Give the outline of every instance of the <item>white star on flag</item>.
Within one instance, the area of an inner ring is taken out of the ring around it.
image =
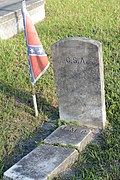
[[[34,53],[34,51],[31,47],[30,52],[33,53]]]
[[[40,54],[43,53],[43,51],[40,47],[38,51]]]

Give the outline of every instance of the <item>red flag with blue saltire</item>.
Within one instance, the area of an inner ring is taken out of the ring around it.
[[[22,1],[22,13],[23,17],[24,31],[28,53],[28,63],[30,71],[30,76],[32,84],[34,85],[34,84],[44,73],[47,69],[49,65],[48,57],[47,56],[39,38],[37,32],[29,14],[26,8],[26,6],[25,1]]]

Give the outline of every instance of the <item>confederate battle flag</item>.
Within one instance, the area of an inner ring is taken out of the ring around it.
[[[33,23],[32,22],[31,18],[27,10],[26,11],[26,6],[25,1],[22,1],[22,11],[23,19],[24,29],[24,33],[26,38],[26,42],[28,53],[28,63],[30,71],[30,76],[32,84],[34,85],[34,84],[44,73],[47,69],[49,65],[48,57],[47,56],[44,50],[42,45],[35,28]]]

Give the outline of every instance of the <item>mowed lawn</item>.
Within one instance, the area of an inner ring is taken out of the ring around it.
[[[25,139],[31,137],[34,133],[41,125],[43,123],[49,119],[58,119],[58,104],[54,82],[52,58],[51,59],[50,46],[55,42],[64,38],[76,36],[81,36],[100,41],[102,43],[105,80],[105,86],[106,108],[108,124],[105,130],[101,132],[99,141],[88,146],[86,150],[81,154],[78,161],[74,166],[76,173],[74,177],[72,175],[71,179],[80,179],[78,178],[89,180],[118,180],[120,177],[119,171],[120,167],[120,74],[119,70],[120,64],[119,50],[120,48],[120,1],[118,0],[47,0],[45,5],[46,13],[46,19],[36,25],[36,28],[43,45],[48,55],[50,62],[50,66],[46,73],[36,82],[36,91],[39,113],[39,117],[35,119],[32,98],[32,88],[30,80],[27,59],[26,46],[23,31],[9,40],[0,40],[0,174],[1,178],[4,171],[11,165],[14,158],[14,149],[17,145],[19,148],[19,152],[22,153],[22,146],[20,142]]]

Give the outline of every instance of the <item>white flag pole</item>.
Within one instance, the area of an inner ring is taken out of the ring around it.
[[[32,85],[32,93],[33,101],[35,112],[35,116],[38,117],[38,110],[36,98],[34,85]],[[26,13],[26,1],[24,0],[22,0],[22,12],[25,11]],[[28,39],[27,41],[26,31],[26,27],[24,27],[25,31],[26,43],[28,47],[28,41],[27,43]],[[25,16],[24,18],[25,14],[23,17],[23,22],[25,25]],[[23,12],[23,14],[24,14],[24,13]]]
[[[35,116],[38,117],[38,110],[36,98],[35,91],[35,89],[33,85],[32,88],[33,86],[32,91],[33,101],[35,112]]]

